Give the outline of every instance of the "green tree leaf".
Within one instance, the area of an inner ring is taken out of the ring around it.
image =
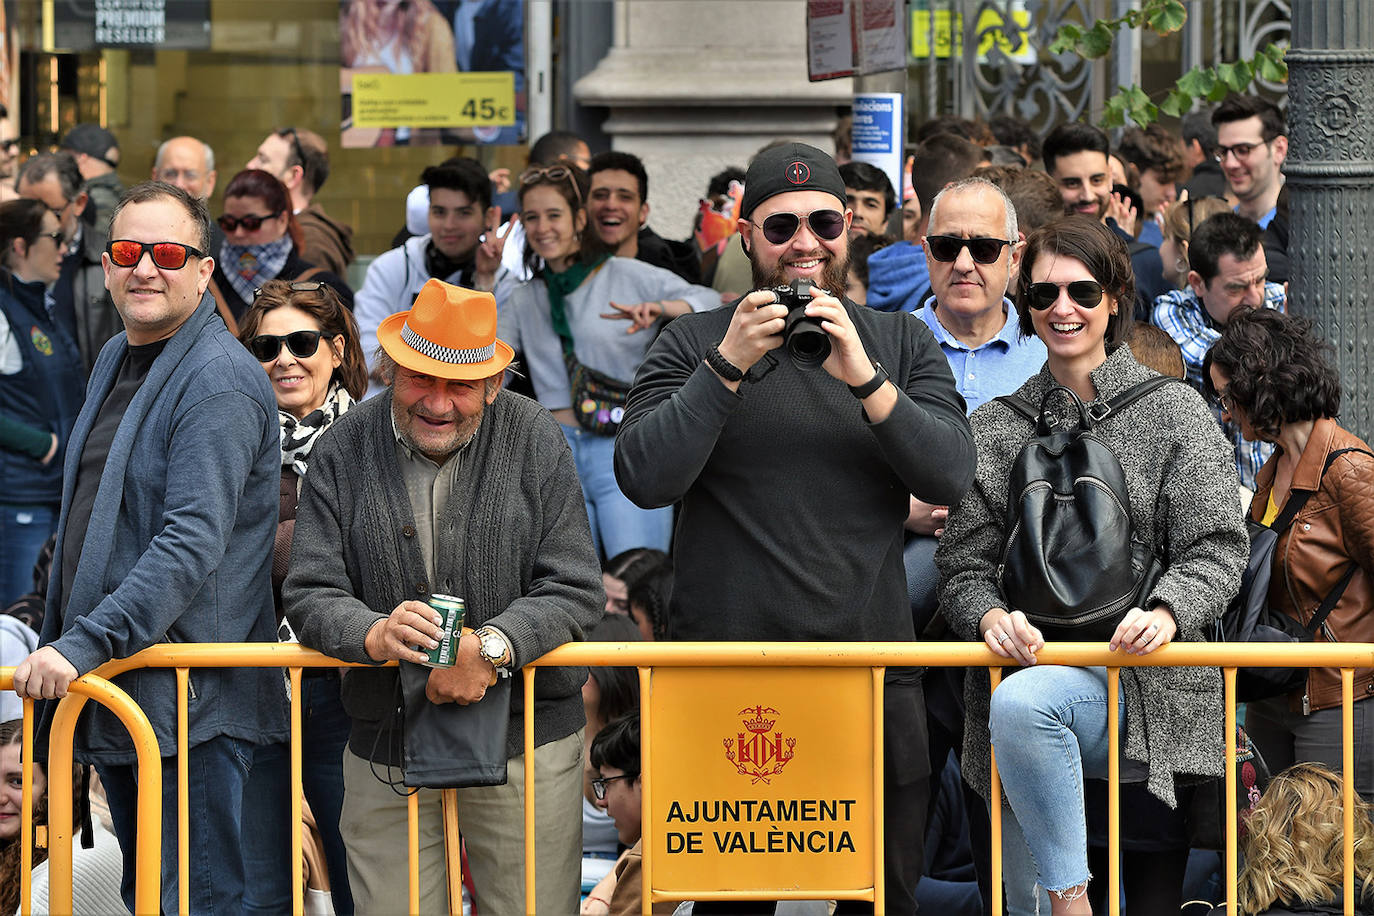
[[[1078,53],[1078,45],[1083,39],[1083,29],[1075,23],[1064,23],[1060,27],[1048,49],[1051,54],[1057,55],[1067,53]]]
[[[1183,4],[1177,0],[1166,0],[1147,10],[1148,24],[1151,29],[1162,35],[1170,34],[1182,28],[1187,18],[1187,11]]]
[[[1215,74],[1209,69],[1203,69],[1199,67],[1194,67],[1182,76],[1176,83],[1178,91],[1195,96],[1205,96],[1211,92],[1216,83]]]
[[[1167,97],[1159,106],[1159,110],[1170,117],[1180,118],[1191,109],[1195,96],[1189,93],[1176,88],[1170,91]]]
[[[1084,34],[1080,43],[1080,54],[1090,59],[1098,59],[1105,56],[1110,51],[1114,38],[1114,32],[1104,21],[1098,21],[1093,27]]]

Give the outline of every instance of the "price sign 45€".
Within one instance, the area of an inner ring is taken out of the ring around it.
[[[510,126],[516,124],[516,105],[513,73],[428,73],[416,74],[356,73],[352,74],[352,92],[353,126],[367,128],[414,127],[491,127]]]

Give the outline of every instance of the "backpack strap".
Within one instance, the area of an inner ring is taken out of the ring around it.
[[[1310,638],[1314,638],[1336,606],[1353,577],[1359,564],[1353,562],[1341,579],[1326,596],[1309,624],[1303,625]],[[1299,491],[1289,497],[1282,512],[1275,522],[1274,530],[1280,534],[1291,524],[1297,513],[1312,495],[1312,491]],[[1345,453],[1356,452],[1374,456],[1374,453],[1358,447],[1348,447],[1333,451],[1328,456],[1322,470],[1322,478],[1330,468],[1336,458]]]
[[[1127,407],[1150,392],[1169,384],[1183,384],[1183,380],[1168,376],[1157,375],[1136,384],[1103,403],[1088,406],[1089,413],[1095,422],[1100,422],[1115,413]]]
[[[1039,412],[1037,408],[1025,399],[1013,394],[996,397],[994,400],[1001,402],[1006,406],[1032,423],[1037,423],[1039,418]]]

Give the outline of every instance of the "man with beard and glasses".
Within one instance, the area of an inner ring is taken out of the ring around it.
[[[950,505],[962,498],[973,473],[973,449],[963,401],[929,326],[907,314],[879,312],[837,297],[845,282],[849,243],[844,181],[830,156],[806,144],[789,143],[761,152],[747,170],[739,231],[752,265],[754,290],[727,308],[680,317],[664,329],[637,373],[616,443],[616,477],[628,497],[645,508],[682,502],[674,543],[675,577],[667,626],[671,639],[715,641],[909,641],[915,638],[903,570],[903,537],[910,493],[931,504]],[[921,872],[929,769],[920,673],[907,669],[888,669],[884,703],[886,898],[889,913],[915,913],[914,889]],[[771,287],[805,280],[814,296],[803,309],[821,328],[831,351],[819,365],[800,365],[783,345],[786,310]],[[697,903],[697,913],[715,912],[717,904]],[[843,913],[872,904],[839,903]]]
[[[302,643],[339,659],[373,665],[399,659],[400,667],[352,669],[342,682],[342,701],[353,722],[343,764],[344,798],[340,827],[347,848],[350,885],[358,913],[391,912],[407,897],[407,798],[391,785],[455,786],[467,857],[482,912],[576,913],[580,875],[584,668],[547,669],[537,678],[534,766],[538,790],[536,850],[539,898],[527,905],[523,890],[524,804],[523,695],[508,676],[560,644],[579,639],[599,619],[606,599],[572,455],[558,424],[541,405],[501,388],[513,351],[497,337],[494,296],[430,279],[410,310],[389,316],[377,329],[387,390],[346,413],[315,446],[299,499],[291,565],[283,589],[284,610]],[[444,825],[440,791],[420,788],[420,913],[448,912]],[[452,667],[424,667],[427,650],[437,647],[439,615],[428,602],[434,594],[464,598],[467,614]],[[495,747],[471,744],[481,734],[496,734]]]

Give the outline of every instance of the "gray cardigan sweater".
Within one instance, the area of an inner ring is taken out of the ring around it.
[[[466,626],[493,625],[512,640],[516,668],[569,641],[579,640],[601,616],[605,598],[582,495],[568,445],[552,415],[531,400],[502,389],[486,410],[444,511],[445,526],[435,547],[436,581],[429,583],[411,509],[398,463],[389,392],[367,400],[335,422],[316,444],[300,495],[291,562],[283,590],[285,612],[303,644],[348,662],[374,662],[363,649],[366,631],[405,599],[425,601],[431,593],[455,594],[466,599]],[[397,699],[397,668],[349,670],[343,681],[342,700],[354,723],[350,743],[355,753],[369,758],[379,731],[389,721]],[[580,692],[585,668],[549,668],[536,676],[535,742],[539,745],[570,735],[585,724]],[[513,757],[523,753],[523,691],[518,681],[512,688],[506,751]]]
[[[1181,383],[1157,389],[1097,427],[1100,436],[1112,447],[1125,473],[1136,531],[1149,538],[1165,569],[1150,601],[1168,604],[1178,621],[1178,640],[1197,640],[1235,593],[1248,558],[1248,540],[1237,495],[1237,477],[1229,445],[1199,394]],[[987,610],[1007,606],[994,571],[1004,541],[1009,472],[1018,453],[1033,432],[1032,424],[998,401],[980,406],[970,417],[979,460],[974,485],[952,512],[935,558],[941,574],[940,605],[954,630],[965,639],[979,640],[978,624]],[[1175,777],[1221,776],[1224,740],[1221,676],[1217,669],[1202,667],[1123,667],[1121,681],[1125,697],[1124,745],[1127,758],[1149,764],[1148,790],[1173,807]],[[987,798],[990,776],[988,718],[989,680],[985,669],[973,668],[966,680],[966,724],[963,763],[965,778]],[[1124,344],[1090,375],[1102,401],[1156,374],[1138,364]],[[1016,393],[1038,406],[1045,391],[1056,383],[1046,366]]]

